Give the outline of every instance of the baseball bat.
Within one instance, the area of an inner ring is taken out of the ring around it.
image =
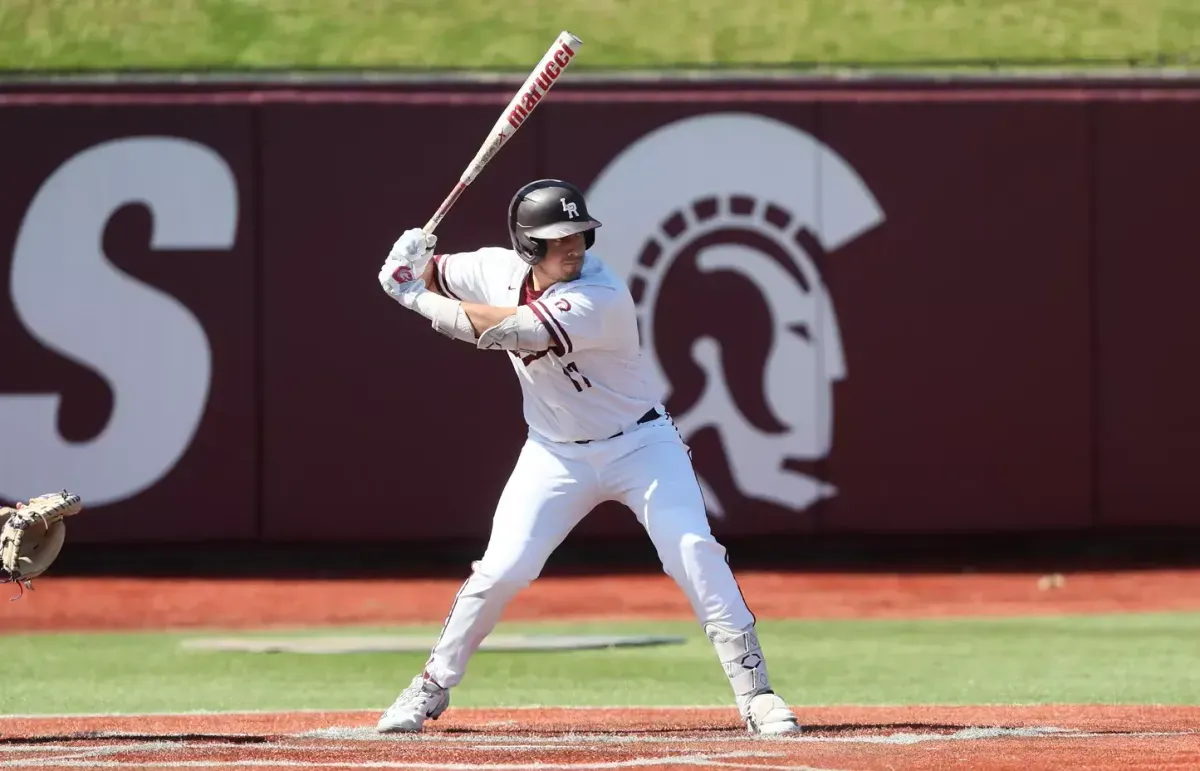
[[[473,159],[461,176],[458,182],[422,230],[427,234],[432,234],[460,196],[509,139],[514,135],[574,59],[582,44],[581,39],[564,30],[545,54],[499,117]]]

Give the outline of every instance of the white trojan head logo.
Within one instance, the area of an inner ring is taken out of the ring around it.
[[[578,215],[577,203],[573,202],[569,202],[564,198],[560,198],[560,203],[561,201],[563,211],[567,213],[570,219],[575,219]]]
[[[627,147],[597,177],[586,195],[593,210],[604,212],[606,227],[602,258],[620,275],[626,277],[638,309],[643,346],[659,384],[672,398],[676,421],[685,439],[706,428],[718,429],[734,484],[743,495],[799,511],[836,492],[830,484],[783,464],[817,460],[828,455],[832,432],[832,384],[847,375],[835,311],[818,267],[823,257],[883,221],[882,211],[857,173],[828,147],[791,125],[755,114],[719,113],[689,118],[658,128]],[[670,315],[673,329],[691,328],[698,332],[684,341],[656,334],[655,319]],[[724,516],[724,509],[710,485],[700,479],[712,515]]]

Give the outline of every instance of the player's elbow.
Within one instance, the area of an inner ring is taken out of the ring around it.
[[[440,296],[446,296],[446,294],[442,289],[434,261],[430,260],[426,266],[420,278],[424,280],[426,289]]]

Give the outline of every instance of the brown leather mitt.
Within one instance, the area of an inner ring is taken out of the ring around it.
[[[2,582],[16,582],[30,589],[32,580],[46,571],[59,555],[65,541],[66,529],[65,518],[79,513],[83,509],[80,497],[64,491],[35,497],[15,508],[0,506],[0,568],[6,574]]]

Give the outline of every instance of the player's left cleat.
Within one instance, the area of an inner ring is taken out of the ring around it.
[[[427,718],[436,720],[448,706],[450,701],[449,689],[442,688],[423,674],[415,677],[410,686],[399,695],[394,704],[385,711],[378,721],[377,731],[381,733],[405,733],[420,732]]]
[[[748,730],[752,733],[763,735],[774,735],[800,732],[801,728],[794,713],[782,698],[772,692],[764,692],[752,697],[747,707],[747,712],[744,716]]]

